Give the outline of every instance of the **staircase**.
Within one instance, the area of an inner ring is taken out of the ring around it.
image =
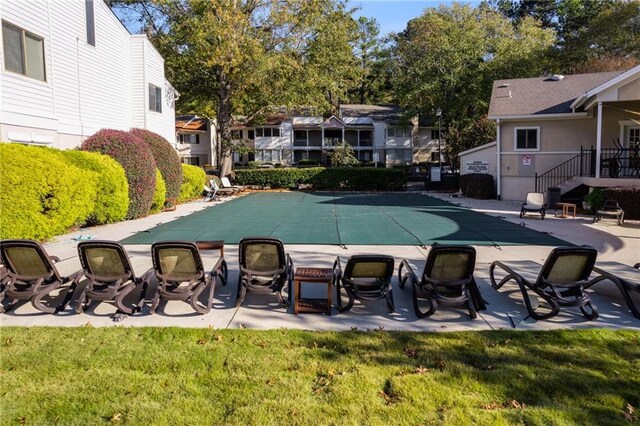
[[[545,192],[550,187],[559,187],[561,190],[561,195],[576,188],[583,183],[579,177],[586,176],[592,176],[595,168],[592,160],[595,160],[595,152],[593,149],[589,150],[584,150],[581,146],[581,153],[569,159],[539,176],[536,172],[535,179],[535,186],[536,192]]]

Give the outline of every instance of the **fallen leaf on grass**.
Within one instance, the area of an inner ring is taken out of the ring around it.
[[[428,370],[429,369],[422,366],[420,366],[415,369],[415,373],[421,375],[427,372]]]
[[[406,347],[403,350],[404,354],[408,357],[410,358],[414,358],[417,356],[418,350]]]
[[[208,343],[209,342],[205,339],[199,339],[197,342],[198,345],[204,345]]]
[[[117,413],[113,415],[110,420],[112,424],[113,423],[116,423],[121,421],[122,419],[122,415],[121,413]]]
[[[629,421],[627,422],[632,422],[638,419],[638,417],[633,413],[635,413],[635,409],[632,405],[627,403],[626,408],[623,412],[625,420]]]

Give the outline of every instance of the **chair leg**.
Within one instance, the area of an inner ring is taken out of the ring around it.
[[[471,293],[468,288],[465,291],[467,299],[466,304],[467,310],[468,308],[469,315],[472,320],[477,318],[477,313],[473,300]]]
[[[389,311],[389,313],[391,313],[395,312],[395,306],[394,302],[393,293],[391,289],[386,293],[385,297],[386,301]]]
[[[156,314],[155,313],[160,301],[160,294],[158,293],[156,293],[152,301],[150,309],[150,315]]]
[[[202,283],[196,291],[192,295],[189,299],[189,302],[192,307],[197,313],[204,314],[210,312],[212,303],[213,295],[211,292],[211,290],[208,298],[207,303],[204,307],[200,306],[198,300],[200,296],[208,284]],[[213,285],[209,285],[210,289],[213,289]]]
[[[422,311],[419,306],[418,295],[418,284],[414,282],[412,284],[413,289],[412,294],[415,315],[419,318],[423,318],[428,317],[432,315],[436,312],[438,305],[436,299],[429,296],[427,298],[429,305],[428,311]]]
[[[5,313],[9,312],[15,308],[21,301],[21,299],[7,299],[11,301],[10,302],[9,305],[5,308],[3,308],[2,312]],[[26,303],[26,300],[22,300],[23,303]]]
[[[348,289],[344,288],[348,298],[346,305],[343,304],[340,281],[339,279],[336,287],[337,289],[337,297],[338,311],[342,313],[350,310],[354,306],[355,299]]]
[[[31,301],[32,305],[37,309],[43,312],[52,314],[56,313],[56,308],[46,306],[42,304],[42,299],[47,296],[53,291],[61,287],[62,283],[61,282],[57,282],[46,287],[42,290],[35,294]]]
[[[552,317],[558,314],[560,309],[559,305],[556,301],[545,295],[535,292],[534,292],[537,296],[542,298],[546,302],[551,305],[550,312],[544,314],[540,314],[536,312],[534,307],[532,306],[526,286],[517,280],[516,281],[519,286],[522,293],[525,305],[531,317],[537,320],[544,320]]]
[[[237,307],[241,306],[246,296],[246,286],[244,285],[244,281],[241,276],[240,278],[239,276],[236,298],[236,307]]]
[[[118,310],[130,316],[135,310],[135,306],[131,307],[124,306],[124,299],[127,295],[133,291],[135,287],[135,283],[131,282],[124,287],[119,295],[115,299],[115,304]]]
[[[228,268],[227,261],[223,260],[221,265],[222,275],[219,274],[218,276],[220,279],[223,286],[226,286],[228,281]]]
[[[584,306],[580,306],[580,310],[585,318],[588,320],[594,320],[598,318],[599,314],[596,306],[589,300]],[[590,309],[586,309],[587,306]]]
[[[86,287],[80,294],[76,302],[75,312],[78,314],[82,314],[86,309],[85,302],[87,298],[86,293]]]

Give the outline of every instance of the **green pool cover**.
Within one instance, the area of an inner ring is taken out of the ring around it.
[[[537,231],[417,193],[401,193],[284,192],[280,193],[254,193],[192,214],[173,221],[133,235],[123,240],[123,244],[150,244],[156,241],[173,240],[223,240],[228,244],[237,244],[241,238],[248,236],[270,236],[278,238],[288,244],[363,245],[429,245],[435,242],[453,244],[490,245],[541,245],[550,246],[567,245],[566,242]]]

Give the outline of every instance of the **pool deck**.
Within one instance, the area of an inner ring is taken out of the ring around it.
[[[7,314],[0,315],[0,326],[161,326],[265,329],[282,328],[321,330],[377,329],[419,331],[486,330],[499,329],[616,328],[640,329],[640,321],[632,316],[614,285],[606,281],[590,289],[593,300],[601,313],[596,321],[585,321],[577,308],[564,308],[558,316],[549,320],[537,321],[528,318],[517,285],[506,284],[499,292],[490,287],[488,275],[489,264],[495,260],[533,260],[542,264],[552,248],[541,246],[510,246],[506,247],[478,246],[475,277],[489,308],[472,321],[463,309],[445,307],[429,318],[419,320],[414,316],[409,288],[399,289],[396,276],[392,282],[397,312],[388,314],[384,301],[357,303],[350,312],[339,313],[334,309],[332,317],[321,314],[293,314],[277,304],[275,296],[249,294],[241,308],[235,308],[235,293],[237,278],[237,245],[225,245],[225,257],[229,265],[229,286],[217,286],[213,310],[207,315],[196,315],[187,304],[182,302],[161,303],[156,315],[148,315],[148,304],[141,314],[130,316],[119,322],[112,320],[115,309],[110,303],[101,303],[79,316],[69,308],[58,316],[38,313],[28,303]],[[611,260],[631,265],[640,261],[640,221],[627,221],[620,227],[612,219],[593,224],[591,215],[567,219],[555,218],[551,209],[543,222],[536,214],[518,218],[520,203],[490,200],[476,200],[429,192],[434,197],[540,231],[577,245],[588,244],[598,249],[598,260]],[[163,213],[136,220],[89,228],[57,237],[45,245],[49,254],[60,257],[59,269],[62,274],[70,274],[80,268],[74,237],[81,235],[110,240],[120,240],[138,232],[206,208],[215,208],[216,203],[193,202],[178,206],[176,211]],[[297,266],[331,267],[336,256],[346,258],[355,254],[373,253],[393,255],[397,266],[401,259],[409,259],[417,272],[423,268],[429,249],[415,246],[375,246],[289,245],[284,246]],[[126,245],[136,274],[140,275],[151,266],[149,245]],[[217,258],[215,254],[202,251],[205,267],[211,267]],[[304,292],[317,290],[305,287]]]

